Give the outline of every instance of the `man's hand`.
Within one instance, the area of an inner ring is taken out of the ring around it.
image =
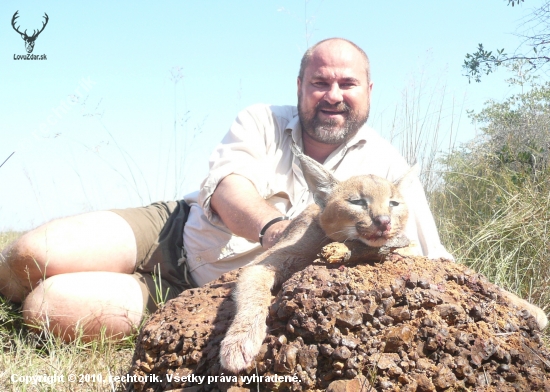
[[[263,227],[271,220],[282,215],[278,210],[269,204],[261,197],[253,184],[246,178],[235,174],[231,174],[223,179],[218,185],[211,198],[211,208],[220,218],[229,229],[234,234],[255,242],[259,242],[259,234]],[[274,245],[290,221],[281,221],[270,226],[264,235],[263,241],[263,248],[267,249]]]
[[[280,238],[286,227],[290,224],[290,220],[284,220],[274,224],[268,228],[263,237],[262,246],[264,249],[268,249],[272,247]]]

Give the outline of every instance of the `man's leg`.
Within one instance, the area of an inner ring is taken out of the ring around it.
[[[122,217],[110,211],[88,213],[52,221],[25,234],[7,247],[2,253],[0,259],[0,292],[14,302],[21,302],[24,298],[41,280],[64,273],[90,271],[104,271],[130,274],[134,271],[136,262],[136,242],[132,229]]]
[[[14,302],[22,302],[28,294],[23,306],[23,314],[27,323],[46,328],[67,340],[73,338],[75,328],[82,326],[86,335],[99,335],[104,324],[108,336],[121,336],[132,332],[133,328],[138,325],[143,315],[144,303],[142,289],[132,274],[136,264],[136,241],[131,227],[121,216],[108,211],[83,214],[72,217],[55,220],[25,234],[3,250],[0,260],[0,292]]]
[[[25,322],[29,325],[34,325],[39,329],[46,329],[66,341],[72,341],[81,334],[82,340],[87,341],[95,339],[103,334],[109,338],[121,338],[135,332],[139,326],[144,313],[144,303],[142,289],[133,275],[109,272],[77,272],[53,276],[40,283],[26,298],[23,305],[23,315]]]

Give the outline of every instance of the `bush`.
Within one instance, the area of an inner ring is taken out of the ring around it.
[[[489,102],[480,113],[472,115],[473,120],[482,124],[481,136],[447,155],[443,160],[442,185],[430,194],[432,208],[439,227],[442,240],[459,261],[486,275],[489,279],[540,306],[547,311],[550,307],[550,294],[546,288],[550,279],[550,198],[549,161],[550,139],[550,84],[534,87],[529,93],[515,95],[502,103]]]

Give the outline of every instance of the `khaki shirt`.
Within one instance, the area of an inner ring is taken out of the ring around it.
[[[211,197],[219,182],[229,174],[238,174],[250,180],[264,199],[279,210],[281,214],[294,218],[313,201],[302,173],[298,159],[292,154],[291,147],[293,143],[302,148],[302,134],[296,106],[274,106],[259,104],[250,107],[241,112],[222,141],[216,148],[210,158],[210,168],[208,176],[202,183],[200,191],[185,197],[191,209],[184,231],[184,241],[189,269],[197,284],[202,285],[229,271],[249,264],[263,250],[258,242],[252,242],[232,234],[210,207]],[[323,164],[337,179],[342,180],[355,175],[373,174],[394,181],[402,177],[409,167],[398,151],[372,129],[365,124],[353,138],[334,151]],[[417,252],[431,258],[453,258],[442,245],[420,181],[416,180],[403,195],[410,210],[409,221],[405,233],[409,239],[419,245]]]

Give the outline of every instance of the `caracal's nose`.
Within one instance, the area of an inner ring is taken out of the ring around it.
[[[389,227],[391,223],[391,218],[387,215],[382,215],[374,218],[373,220],[375,224],[380,230],[384,231],[389,228]]]

